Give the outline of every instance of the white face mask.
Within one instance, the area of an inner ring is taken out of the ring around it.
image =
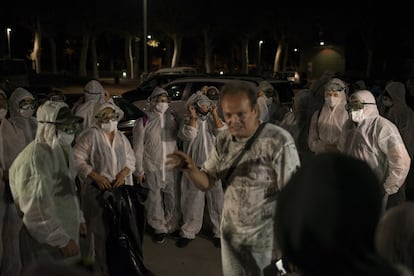
[[[30,108],[26,110],[24,109],[20,109],[19,111],[22,116],[26,118],[28,118],[32,117],[34,111],[35,110]]]
[[[6,118],[5,117],[6,115],[8,110],[3,108],[1,109],[0,110],[0,119]]]
[[[326,99],[325,100],[326,104],[332,108],[338,105],[340,101],[340,98],[336,97],[328,96],[324,98]]]
[[[363,121],[364,118],[363,113],[363,109],[359,109],[361,110],[353,111],[350,113],[350,117],[353,122],[358,123],[362,121]]]
[[[59,130],[58,129],[57,138],[57,139],[60,145],[62,145],[66,146],[71,145],[74,139],[74,134],[67,134],[66,132]]]
[[[118,123],[115,119],[115,121],[111,120],[107,123],[102,123],[101,125],[101,129],[108,133],[111,132],[115,131],[117,128]]]
[[[162,102],[161,103],[157,103],[155,106],[155,109],[161,113],[166,113],[164,112],[168,109],[169,105],[168,103]]]

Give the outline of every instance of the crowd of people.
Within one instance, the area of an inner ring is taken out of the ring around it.
[[[114,276],[123,265],[130,275],[154,275],[143,263],[142,236],[148,229],[154,243],[162,244],[168,235],[175,235],[177,248],[187,247],[197,236],[203,227],[205,213],[211,223],[211,240],[221,252],[223,276],[256,275],[412,275],[414,245],[412,224],[414,185],[412,162],[414,150],[414,110],[410,105],[412,82],[389,81],[379,93],[374,93],[362,80],[352,83],[328,72],[309,86],[295,92],[292,106],[288,107],[279,101],[278,93],[269,82],[263,81],[258,85],[242,80],[228,83],[220,89],[206,86],[193,94],[186,102],[187,115],[179,116],[170,106],[170,97],[164,89],[156,87],[149,98],[150,104],[144,115],[135,121],[131,141],[116,127],[124,114],[98,80],[91,80],[85,84],[83,97],[73,106],[69,106],[60,95],[53,94],[37,105],[33,94],[19,86],[9,95],[0,90],[0,236],[0,275],[17,276],[44,269],[45,264],[77,266],[85,275]],[[109,240],[116,238],[127,240],[118,248]],[[93,262],[90,268],[84,264],[88,261]]]

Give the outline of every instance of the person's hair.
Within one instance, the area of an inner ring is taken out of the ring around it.
[[[395,269],[376,253],[374,243],[374,233],[382,211],[382,188],[378,179],[366,162],[340,153],[324,153],[315,156],[297,170],[280,193],[277,202],[275,222],[275,235],[283,255],[305,275],[395,275]],[[375,271],[379,274],[371,273]]]
[[[247,81],[235,80],[225,84],[221,89],[220,94],[220,98],[224,98],[226,95],[230,95],[245,94],[249,98],[250,104],[252,108],[257,104],[257,87],[252,83]]]
[[[400,264],[405,266],[412,271],[414,271],[414,202],[405,202],[387,210],[383,217],[381,219],[378,225],[375,237],[375,245],[380,255],[381,255],[393,264]]]

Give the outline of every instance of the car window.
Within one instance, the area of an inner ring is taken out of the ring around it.
[[[122,110],[124,113],[124,118],[123,116],[122,120],[132,120],[136,119],[140,117],[144,114],[141,110],[131,103],[123,98],[119,97],[115,97],[114,100],[115,104],[119,106]]]
[[[175,84],[167,87],[165,88],[168,93],[171,100],[174,101],[181,100],[185,90],[186,84],[187,83],[178,83],[180,84]]]

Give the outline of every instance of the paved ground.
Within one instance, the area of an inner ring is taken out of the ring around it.
[[[152,242],[150,235],[146,234],[144,237],[143,251],[144,255],[144,261],[149,269],[157,276],[222,276],[220,249],[216,248],[211,241],[206,235],[200,234],[185,248],[178,248],[175,244],[176,238],[168,237],[163,244],[157,244]]]

